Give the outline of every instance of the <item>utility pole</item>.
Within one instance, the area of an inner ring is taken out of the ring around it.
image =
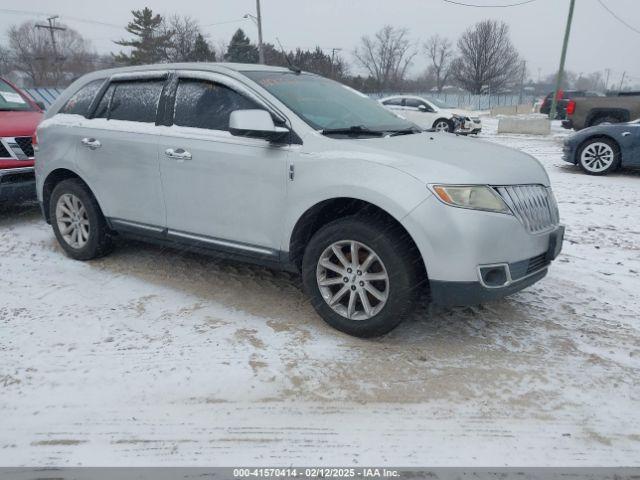
[[[605,94],[608,89],[609,81],[611,71],[608,67],[607,69],[605,69],[606,74],[606,78],[604,88]]]
[[[342,50],[342,48],[332,48],[331,63],[330,74],[330,76],[333,80],[334,76],[334,65],[335,53]]]
[[[259,60],[260,64],[265,64],[264,51],[263,43],[262,28],[262,22],[261,11],[260,0],[256,0],[257,21],[258,35]]]
[[[622,89],[624,81],[626,75],[626,71],[624,71],[621,78],[620,84],[619,91],[622,91]]]
[[[549,117],[552,121],[555,119],[557,108],[558,93],[561,89],[564,71],[567,50],[575,5],[575,0],[570,0],[569,12],[568,14],[564,38],[561,56],[559,69],[556,80],[556,86],[553,97]]]
[[[519,103],[519,105],[521,105],[523,101],[524,85],[526,73],[526,60],[522,62],[522,72],[520,84]]]
[[[60,27],[55,25],[55,20],[60,16],[56,15],[48,18],[47,17],[48,25],[36,24],[35,27],[37,28],[41,28],[49,30],[51,38],[52,49],[53,51],[54,60],[58,59],[57,50],[55,39],[54,31],[58,30],[59,31],[64,31],[67,29],[64,27]]]

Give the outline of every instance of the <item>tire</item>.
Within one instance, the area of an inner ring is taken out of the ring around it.
[[[620,121],[618,118],[609,116],[604,116],[602,117],[598,117],[591,121],[589,126],[595,126],[603,124],[613,124],[620,123]]]
[[[588,140],[582,144],[577,153],[577,163],[584,172],[590,175],[605,175],[618,169],[620,165],[620,152],[618,144],[610,139],[597,137]]]
[[[364,338],[380,336],[389,332],[405,319],[414,306],[420,287],[420,272],[416,264],[421,265],[415,258],[419,254],[401,231],[381,220],[371,217],[352,216],[336,220],[322,227],[311,239],[305,250],[302,267],[303,285],[317,313],[332,327],[351,335]],[[352,264],[352,242],[356,242],[358,264]],[[341,251],[348,266],[341,262],[332,247],[336,247]],[[329,304],[329,299],[336,298],[343,289],[347,289],[332,308]],[[342,269],[341,273],[326,267],[326,261]],[[365,260],[372,253],[376,258],[367,265]],[[366,311],[365,302],[369,304],[370,311]],[[371,288],[375,289],[377,296],[373,296]],[[378,280],[386,274],[387,280]],[[386,295],[382,302],[378,297]],[[356,266],[364,267],[361,272]],[[367,276],[373,280],[366,281]],[[323,284],[333,282],[328,286]]]
[[[446,132],[449,133],[453,132],[454,128],[452,122],[444,118],[440,118],[435,121],[432,127],[434,131]]]
[[[59,243],[68,256],[77,260],[88,260],[100,257],[108,253],[112,247],[112,241],[106,221],[97,202],[88,187],[78,179],[68,179],[57,184],[53,190],[49,204],[49,217],[56,237]]]

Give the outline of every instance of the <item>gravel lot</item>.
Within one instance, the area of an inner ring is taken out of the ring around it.
[[[0,465],[333,465],[600,466],[637,464],[640,452],[640,173],[625,171],[606,177],[590,177],[560,160],[562,131],[555,126],[551,137],[495,135],[495,120],[485,119],[485,138],[536,155],[550,174],[567,232],[564,252],[542,282],[506,300],[471,308],[437,309],[423,304],[413,317],[386,337],[367,341],[348,337],[327,327],[314,313],[293,275],[139,243],[121,243],[112,256],[85,264],[67,259],[33,204],[3,208],[0,217]]]

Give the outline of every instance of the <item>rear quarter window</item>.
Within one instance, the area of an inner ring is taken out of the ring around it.
[[[69,99],[61,109],[59,113],[72,114],[76,114],[86,116],[88,112],[89,107],[104,81],[104,79],[101,79],[90,82],[81,88],[71,97]]]

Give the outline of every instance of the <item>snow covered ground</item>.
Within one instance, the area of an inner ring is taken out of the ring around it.
[[[333,331],[316,316],[292,275],[138,243],[123,244],[109,257],[86,264],[66,258],[33,204],[0,211],[0,465],[345,465],[588,466],[637,465],[640,458],[640,173],[628,172],[592,178],[560,160],[562,131],[554,125],[552,137],[495,135],[496,120],[485,119],[485,138],[534,154],[549,172],[568,231],[564,252],[542,282],[506,300],[472,308],[438,309],[423,305],[410,320],[386,337],[366,342]]]

